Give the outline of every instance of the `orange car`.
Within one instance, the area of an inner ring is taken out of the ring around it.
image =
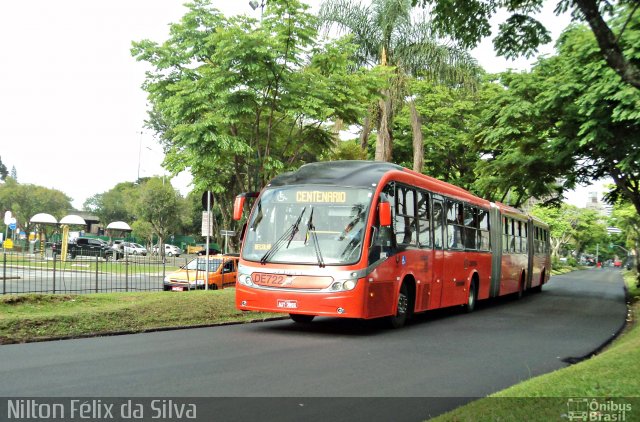
[[[235,286],[238,262],[238,257],[230,255],[211,255],[207,257],[197,257],[193,259],[177,271],[166,276],[164,280],[163,287],[165,291],[181,291],[199,289],[204,289],[205,285],[206,271],[207,260],[209,265],[208,284],[210,289],[214,290],[223,288],[227,286]]]

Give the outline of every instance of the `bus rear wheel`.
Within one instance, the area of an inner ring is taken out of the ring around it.
[[[290,317],[294,322],[299,323],[310,323],[315,317],[315,315],[297,314],[289,314]]]
[[[473,281],[469,287],[467,304],[465,306],[465,312],[470,313],[474,311],[476,306],[477,296],[477,285],[475,281]]]

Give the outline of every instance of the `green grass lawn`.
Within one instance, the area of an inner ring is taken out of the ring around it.
[[[80,295],[9,295],[0,297],[0,344],[21,342],[63,337],[122,332],[140,332],[158,328],[205,325],[234,322],[245,322],[279,316],[283,314],[244,313],[235,309],[234,304],[235,288],[215,291],[199,291],[179,293],[169,292],[106,293]]]
[[[625,414],[625,420],[640,420],[640,325],[635,323],[640,312],[640,291],[635,285],[635,279],[630,273],[625,275],[625,280],[629,289],[629,296],[632,303],[629,325],[624,334],[605,350],[595,357],[574,365],[529,380],[435,418],[434,421],[507,421],[516,420],[539,421],[568,420],[568,413],[569,400],[588,399],[590,404],[594,397],[597,403],[607,406],[611,402],[631,406],[631,412]],[[597,420],[621,420],[606,418],[617,412],[605,410]]]

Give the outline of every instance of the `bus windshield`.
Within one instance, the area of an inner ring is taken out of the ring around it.
[[[306,186],[289,186],[265,190],[255,207],[248,223],[246,237],[243,249],[243,258],[252,261],[299,264],[328,265],[341,265],[355,263],[360,259],[368,212],[373,194],[372,190],[357,188]]]

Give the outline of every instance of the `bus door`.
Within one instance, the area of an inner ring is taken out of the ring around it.
[[[444,231],[446,236],[443,236],[445,245],[444,260],[445,264],[443,268],[442,277],[442,282],[441,307],[447,307],[462,304],[466,301],[465,265],[464,238],[464,207],[462,203],[450,199],[445,201],[443,213],[444,215]]]
[[[444,220],[445,216],[443,199],[434,195],[432,208],[433,224],[432,224],[434,236],[433,249],[431,292],[431,299],[429,305],[429,309],[435,309],[441,307],[442,294],[442,290],[444,279],[444,227],[445,229]]]

